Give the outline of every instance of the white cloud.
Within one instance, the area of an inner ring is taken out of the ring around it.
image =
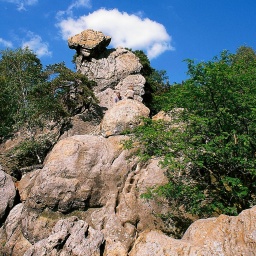
[[[23,48],[27,47],[33,51],[39,58],[45,56],[52,56],[52,52],[48,50],[48,45],[47,43],[42,41],[42,39],[39,35],[35,35],[35,34],[29,31],[27,34],[27,38],[28,38],[24,43],[23,41],[22,48]]]
[[[22,11],[27,9],[24,7],[34,5],[39,1],[37,0],[1,0],[3,1],[15,4],[17,5],[17,10]]]
[[[5,47],[12,48],[13,46],[12,42],[5,40],[1,38],[0,39],[0,45],[3,45]]]
[[[60,19],[65,15],[69,16],[73,16],[73,10],[79,8],[83,7],[87,8],[91,8],[91,0],[76,0],[72,2],[71,5],[68,6],[67,10],[63,11],[59,11],[56,16],[59,20]]]
[[[133,14],[130,15],[125,12],[121,13],[116,9],[110,10],[100,9],[86,16],[82,16],[77,19],[74,19],[70,17],[61,21],[56,25],[61,29],[62,38],[65,40],[71,36],[77,34],[86,29],[91,29],[103,32],[104,34],[112,37],[111,44],[114,47],[121,46],[131,48],[134,50],[138,49],[141,50],[145,50],[149,58],[151,59],[156,57],[165,51],[174,49],[171,45],[171,36],[167,32],[163,25],[147,18],[143,19],[140,17]]]

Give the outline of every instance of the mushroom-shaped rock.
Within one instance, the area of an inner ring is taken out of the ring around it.
[[[10,175],[6,174],[5,172],[1,170],[1,165],[0,168],[0,211],[0,223],[1,223],[8,212],[13,206],[15,197],[16,196],[16,192],[14,184]]]
[[[81,55],[85,57],[92,57],[94,54],[99,52],[105,49],[109,44],[111,40],[111,38],[112,37],[106,36],[101,32],[89,29],[87,30],[81,32],[81,33],[69,38],[68,40],[68,44],[69,48],[74,49],[77,51],[78,55]]]
[[[113,135],[118,134],[126,130],[132,129],[137,126],[141,124],[141,117],[148,117],[150,112],[150,110],[142,103],[135,100],[130,99],[126,99],[118,102],[110,109],[106,112],[103,118],[101,125],[101,134],[106,137]]]

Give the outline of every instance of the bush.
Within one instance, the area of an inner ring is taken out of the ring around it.
[[[188,60],[188,71],[190,78],[181,85],[175,85],[158,96],[161,109],[170,110],[177,106],[184,109],[178,119],[174,119],[171,123],[148,121],[142,126],[135,129],[133,140],[137,141],[136,145],[140,145],[139,153],[143,160],[155,156],[160,157],[162,166],[168,169],[166,173],[169,180],[168,184],[152,189],[144,197],[162,197],[168,199],[171,206],[177,213],[177,209],[202,217],[207,217],[222,213],[235,215],[256,203],[256,178],[256,92],[256,54],[251,48],[240,47],[235,55],[225,51],[211,61],[198,63]]]

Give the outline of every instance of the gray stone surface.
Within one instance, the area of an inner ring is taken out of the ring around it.
[[[54,227],[51,234],[46,238],[36,243],[32,246],[25,252],[24,256],[46,256],[50,255],[69,256],[88,255],[95,256],[100,256],[101,254],[100,249],[103,245],[104,239],[102,232],[95,230],[89,226],[86,222],[80,220],[76,217],[70,217],[63,220],[58,221]]]
[[[14,183],[12,180],[11,176],[4,172],[1,168],[1,165],[0,168],[0,223],[3,221],[6,216],[13,206],[16,194],[16,191]]]

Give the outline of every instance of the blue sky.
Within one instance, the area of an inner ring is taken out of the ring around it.
[[[8,48],[14,49],[27,46],[35,52],[44,65],[57,63],[64,61],[69,68],[75,69],[71,61],[75,51],[68,48],[67,38],[86,29],[92,29],[100,31],[113,38],[109,48],[120,46],[142,50],[149,56],[152,67],[158,70],[166,70],[171,83],[176,82],[178,83],[186,79],[187,64],[183,61],[188,58],[198,61],[205,61],[210,60],[224,50],[228,50],[233,53],[242,45],[249,46],[256,50],[256,0],[157,0],[75,0],[71,1],[59,0],[0,0],[0,50]]]

